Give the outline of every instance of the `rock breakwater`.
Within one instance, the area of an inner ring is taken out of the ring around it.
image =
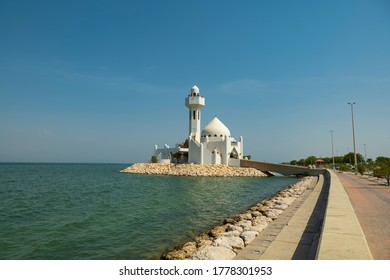
[[[244,213],[239,214],[232,218],[228,218],[224,220],[222,225],[217,226],[195,237],[190,241],[164,253],[160,258],[171,260],[219,260],[232,259],[236,256],[237,252],[245,247],[252,241],[274,220],[306,190],[310,186],[316,182],[317,177],[303,177],[301,180],[280,191],[269,199],[264,200],[249,209]]]
[[[142,174],[160,175],[183,176],[195,176],[218,177],[266,177],[266,174],[260,171],[253,168],[248,168],[232,167],[225,165],[196,164],[171,164],[149,163],[137,163],[132,165],[125,169],[120,171],[121,173]]]

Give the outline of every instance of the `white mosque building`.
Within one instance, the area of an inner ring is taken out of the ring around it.
[[[217,164],[223,164],[231,166],[240,166],[240,161],[243,157],[243,136],[237,141],[232,137],[229,129],[216,117],[201,131],[201,114],[200,109],[205,106],[205,98],[200,95],[198,86],[194,85],[191,89],[190,93],[185,100],[185,105],[189,110],[189,130],[187,140],[182,144],[177,144],[175,148],[170,148],[167,144],[162,148],[155,147],[154,155],[160,163],[172,163]]]

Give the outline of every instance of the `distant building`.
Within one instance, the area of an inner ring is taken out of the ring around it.
[[[200,109],[205,106],[205,98],[200,95],[198,86],[194,85],[191,89],[190,93],[185,100],[185,105],[189,110],[189,127],[188,138],[183,145],[177,144],[173,149],[166,145],[162,148],[155,146],[154,157],[155,155],[160,163],[168,163],[172,162],[179,163],[210,164],[223,164],[233,166],[240,166],[240,161],[243,157],[243,138],[241,135],[238,142],[232,137],[229,129],[216,117],[201,131],[201,113]]]
[[[326,165],[326,161],[321,159],[317,159],[319,160],[316,160],[315,164],[316,166],[316,168],[324,168]]]

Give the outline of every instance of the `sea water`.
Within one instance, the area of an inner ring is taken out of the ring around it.
[[[0,163],[0,259],[62,259],[66,260],[99,259],[158,259],[164,251],[192,238],[198,234],[220,223],[225,219],[243,211],[280,190],[297,181],[296,178],[283,177],[261,178],[228,178],[184,177],[126,174],[118,173],[129,164],[60,164]]]

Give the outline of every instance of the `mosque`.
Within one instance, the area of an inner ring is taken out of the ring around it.
[[[160,163],[177,163],[210,164],[222,164],[239,167],[240,161],[243,157],[243,136],[237,141],[232,137],[229,129],[216,117],[201,130],[201,108],[205,106],[205,98],[201,96],[198,88],[195,84],[191,89],[190,93],[185,100],[185,105],[189,110],[189,130],[187,140],[181,144],[177,144],[173,149],[166,145],[162,148],[158,148],[155,144],[154,157]]]

